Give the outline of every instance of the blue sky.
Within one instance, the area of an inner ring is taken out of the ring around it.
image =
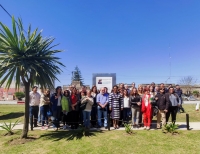
[[[8,12],[16,17],[21,17],[26,28],[31,24],[33,28],[43,29],[43,36],[52,36],[56,38],[55,43],[61,43],[56,49],[64,49],[63,53],[58,55],[66,66],[59,78],[61,82],[56,82],[56,85],[66,85],[71,83],[71,71],[73,71],[76,65],[80,68],[85,84],[92,85],[92,73],[117,73],[117,82],[129,83],[136,82],[136,84],[145,83],[150,83],[153,81],[157,83],[166,82],[176,83],[184,76],[192,76],[198,79],[200,76],[199,66],[200,66],[200,1],[198,0],[166,0],[162,1],[158,0],[145,0],[141,1],[137,0],[61,0],[31,0],[27,1],[23,0],[1,0],[0,2],[8,11]],[[0,7],[0,21],[11,27],[11,19]],[[171,78],[167,80],[170,75],[170,61],[171,61]],[[171,54],[171,60],[168,55]]]

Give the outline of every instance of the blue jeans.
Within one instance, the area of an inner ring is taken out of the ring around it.
[[[131,110],[131,108],[123,108],[123,122],[128,123],[129,118]]]
[[[37,122],[40,123],[41,123],[42,119],[41,116],[40,105],[39,107],[38,118]]]
[[[101,110],[101,109],[98,105],[97,109],[98,117],[98,124],[101,128],[102,124],[101,119],[103,113],[104,121],[104,127],[107,127],[107,110]]]
[[[45,120],[47,125],[48,125],[48,119],[47,112],[49,108],[49,105],[44,105],[40,107],[40,112],[41,116],[42,126],[44,126]]]
[[[29,109],[30,125],[32,125],[33,124],[33,120],[34,122],[34,126],[37,126],[38,113],[39,111],[39,106],[30,106]]]
[[[56,110],[53,111],[53,119],[52,117],[53,123],[52,121],[53,124],[54,129],[56,126],[56,128],[60,127],[59,122],[62,109],[62,107],[61,106],[57,106]]]
[[[89,111],[82,111],[83,115],[84,122],[84,126],[89,128],[90,126],[90,118],[91,112]]]
[[[91,123],[94,127],[96,125],[97,121],[97,106],[93,106],[91,112]]]

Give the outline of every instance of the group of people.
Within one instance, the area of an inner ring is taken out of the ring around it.
[[[153,83],[144,87],[140,85],[136,88],[133,82],[131,88],[121,83],[119,87],[115,85],[109,94],[107,87],[103,87],[98,91],[97,87],[93,86],[91,90],[87,90],[85,86],[82,86],[81,90],[77,90],[75,86],[70,86],[70,89],[62,91],[62,89],[59,85],[51,96],[49,90],[42,90],[40,95],[37,91],[37,87],[35,85],[32,89],[32,92],[30,92],[30,123],[36,127],[37,127],[38,114],[41,118],[42,130],[48,129],[50,126],[49,122],[51,122],[55,131],[59,128],[61,123],[63,123],[63,129],[66,129],[67,127],[71,127],[71,129],[77,129],[80,123],[82,125],[87,129],[94,127],[99,128],[103,127],[108,128],[108,118],[111,117],[114,129],[119,129],[119,127],[125,123],[129,123],[130,119],[134,128],[144,127],[144,129],[149,130],[151,126],[153,115],[157,115],[157,129],[159,129],[166,124],[169,120],[170,114],[172,118],[172,122],[176,123],[176,115],[180,108],[181,110],[182,98],[181,100],[182,91],[177,84],[175,88],[170,85],[167,89],[162,82],[158,87]]]

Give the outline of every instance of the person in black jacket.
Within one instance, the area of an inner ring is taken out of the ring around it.
[[[160,91],[155,97],[157,105],[157,106],[159,110],[157,114],[157,129],[160,129],[161,128],[160,123],[162,117],[162,125],[163,127],[166,123],[166,114],[168,111],[169,106],[169,102],[167,101],[165,93],[165,89],[161,88],[163,89],[160,89]]]
[[[136,88],[133,88],[131,91],[130,97],[129,98],[129,102],[131,107],[132,115],[132,121],[133,127],[135,127],[139,128],[139,118],[141,111],[141,98],[139,94],[138,93]],[[136,122],[135,120],[136,118]]]

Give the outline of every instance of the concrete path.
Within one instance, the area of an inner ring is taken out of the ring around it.
[[[190,125],[190,129],[193,130],[200,130],[200,122],[190,122],[189,125]],[[177,122],[175,123],[179,125],[179,130],[187,130],[187,127],[185,122]],[[23,125],[22,123],[17,125],[14,127],[14,131],[15,130],[23,129]],[[152,130],[156,130],[156,125],[157,124],[153,123],[151,129]],[[100,128],[102,129],[91,128],[91,130],[107,130],[103,128],[105,127]],[[39,127],[34,128],[34,130],[41,130],[41,126],[37,126]],[[125,130],[125,128],[123,127],[120,128],[116,130]],[[143,128],[138,128],[140,129],[132,129],[135,130],[143,130]],[[51,127],[47,130],[53,130],[53,128]],[[115,130],[112,126],[111,129],[111,130]],[[2,123],[1,122],[0,126],[4,125]],[[69,127],[67,130],[71,130]],[[1,131],[3,129],[1,128],[0,128]]]
[[[0,104],[3,105],[10,105],[17,104],[17,101],[15,100],[11,101],[0,101]]]

